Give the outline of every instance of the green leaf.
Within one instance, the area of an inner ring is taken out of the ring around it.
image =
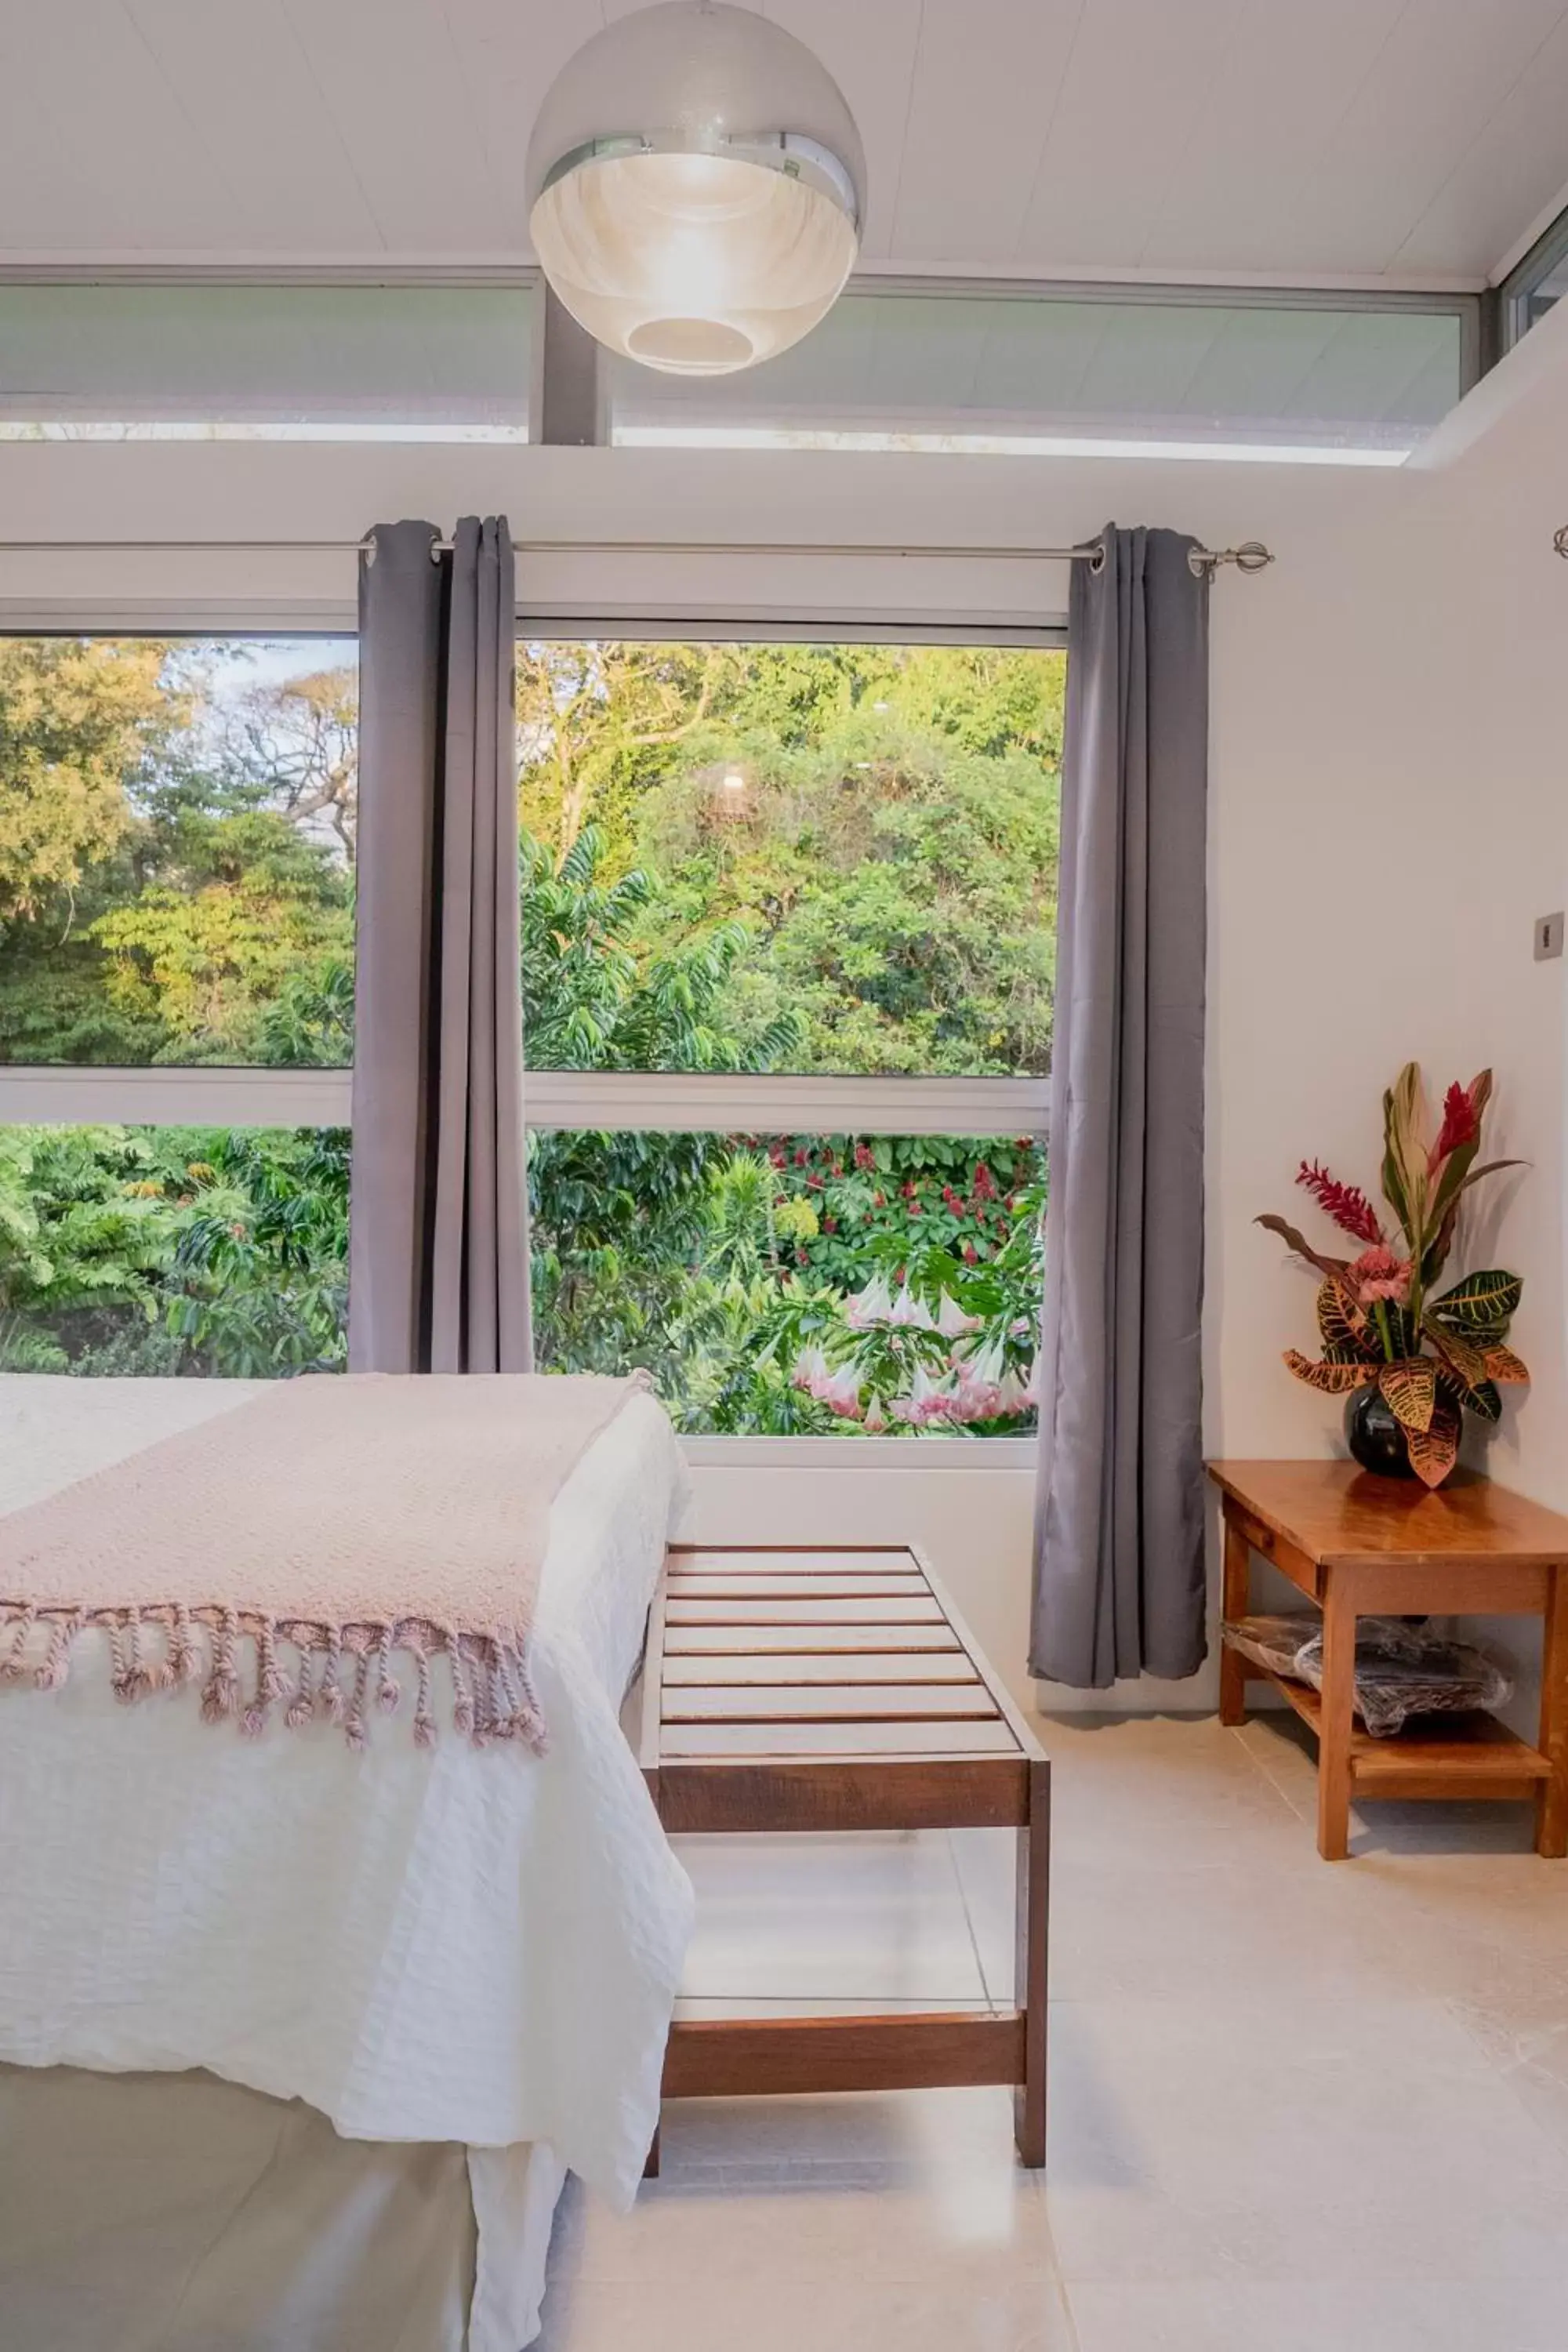
[[[1439,1324],[1455,1328],[1464,1335],[1494,1335],[1501,1339],[1520,1303],[1522,1288],[1521,1277],[1501,1269],[1489,1269],[1471,1274],[1431,1303],[1429,1312]]]

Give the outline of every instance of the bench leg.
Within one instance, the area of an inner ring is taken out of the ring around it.
[[[660,2128],[656,2126],[645,2163],[643,2177],[646,2180],[658,2179],[660,2171]]]
[[[1017,1883],[1015,2000],[1025,2020],[1025,2077],[1015,2092],[1016,2137],[1022,2164],[1028,2168],[1042,2168],[1046,2160],[1047,2116],[1047,2020],[1049,1833],[1049,1765],[1035,1760],[1028,1766],[1028,1820],[1017,1832]]]

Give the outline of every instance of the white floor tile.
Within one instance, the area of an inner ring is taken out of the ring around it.
[[[1568,2158],[1528,2113],[1449,2009],[1436,2000],[1280,1997],[1221,1977],[1206,2000],[1058,2003],[1053,2010],[1052,2160],[1047,2199],[1064,2276],[1070,2283],[1216,2279],[1398,2282],[1444,2275],[1458,2280],[1558,2280],[1568,2300]]]
[[[1557,2284],[1489,2284],[1478,2287],[1426,2278],[1390,2285],[1298,2284],[1286,2286],[1213,2282],[1142,2286],[1073,2286],[1069,2303],[1080,2352],[1560,2352],[1565,2338],[1563,2296]]]

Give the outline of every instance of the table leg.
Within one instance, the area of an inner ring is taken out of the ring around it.
[[[1563,1589],[1568,1569],[1561,1563],[1550,1570],[1547,1606],[1543,1625],[1539,1746],[1552,1765],[1551,1778],[1540,1785],[1536,1799],[1536,1850],[1540,1855],[1557,1859],[1568,1855],[1568,1592]]]
[[[1347,1858],[1351,1787],[1351,1744],[1353,1729],[1354,1671],[1357,1614],[1353,1601],[1331,1569],[1326,1571],[1323,1602],[1323,1663],[1319,1746],[1319,1852],[1326,1861]]]
[[[1223,1527],[1222,1621],[1229,1621],[1247,1614],[1250,1575],[1250,1550],[1247,1538],[1234,1520],[1227,1497],[1225,1507]],[[1246,1718],[1246,1664],[1240,1654],[1225,1644],[1222,1639],[1219,1666],[1219,1721],[1226,1726],[1239,1726]]]

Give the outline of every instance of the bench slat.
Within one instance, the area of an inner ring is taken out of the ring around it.
[[[895,1651],[851,1652],[818,1654],[742,1651],[678,1657],[666,1651],[663,1684],[666,1689],[700,1685],[818,1685],[845,1687],[880,1683],[938,1685],[980,1683],[970,1660],[958,1647],[925,1654]]]
[[[818,1687],[814,1685],[752,1686],[710,1684],[680,1687],[665,1692],[664,1719],[667,1724],[713,1721],[819,1721],[846,1724],[881,1719],[923,1722],[943,1718],[997,1719],[998,1711],[984,1685],[977,1679],[952,1685],[898,1684]]]
[[[915,1757],[932,1755],[1007,1756],[1020,1752],[1013,1733],[1003,1720],[984,1721],[826,1723],[793,1724],[716,1723],[668,1725],[661,1744],[662,1754],[669,1759],[694,1758],[746,1759],[785,1755]]]
[[[941,1608],[934,1598],[852,1597],[826,1596],[820,1599],[772,1598],[763,1600],[668,1600],[665,1621],[670,1625],[717,1624],[945,1623]]]
[[[765,1624],[753,1622],[742,1624],[684,1624],[668,1628],[663,1651],[666,1659],[771,1654],[798,1657],[814,1655],[845,1657],[864,1652],[899,1653],[921,1657],[936,1654],[962,1654],[962,1643],[945,1622],[789,1624]]]

